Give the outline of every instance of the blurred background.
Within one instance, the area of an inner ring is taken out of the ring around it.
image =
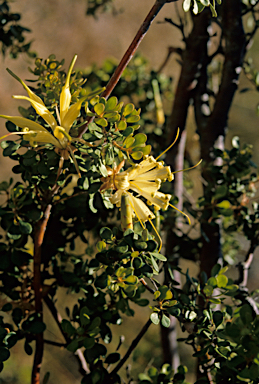
[[[125,52],[142,22],[146,16],[154,1],[150,0],[115,0],[115,6],[118,14],[108,13],[98,13],[98,18],[86,15],[87,2],[83,0],[46,0],[42,1],[28,0],[10,1],[11,10],[22,15],[21,24],[32,30],[27,35],[27,41],[33,41],[31,49],[36,52],[38,57],[45,59],[54,52],[58,60],[65,59],[66,70],[72,58],[77,53],[78,58],[75,68],[84,69],[95,63],[100,66],[106,58],[115,58],[118,62]],[[229,146],[233,136],[238,135],[242,143],[252,143],[254,147],[254,163],[259,164],[259,153],[257,149],[259,145],[257,106],[259,102],[259,94],[242,73],[240,79],[241,85],[240,89],[251,88],[249,92],[237,92],[230,112],[227,142]],[[139,50],[149,62],[150,68],[157,70],[165,59],[169,46],[183,47],[179,31],[171,25],[163,22],[165,17],[176,20],[174,4],[167,4],[155,20],[140,46]],[[5,71],[7,67],[24,80],[33,79],[33,75],[28,72],[28,67],[33,67],[34,59],[30,59],[26,54],[20,54],[16,60],[9,58],[8,54],[0,59],[0,114],[17,115],[17,108],[23,102],[13,100],[11,96],[25,94],[21,85]],[[43,372],[51,371],[50,384],[58,380],[67,384],[81,382],[76,361],[69,351],[56,349],[57,347],[46,345]],[[6,363],[6,369],[0,375],[0,384],[29,383],[31,370],[32,356],[24,356],[22,361],[19,352],[24,347],[18,343],[12,350],[12,356]],[[157,366],[162,360],[159,345],[159,327],[152,325],[138,349],[129,360],[129,365],[135,360],[133,375],[156,359]],[[149,315],[149,308],[143,308],[138,307],[134,321],[127,316],[109,348],[111,351],[118,344],[120,333],[126,337],[120,351],[123,355],[129,346],[132,339],[139,331]],[[189,150],[195,158],[199,157],[198,141],[195,137],[195,124],[191,110],[188,119],[189,138],[188,140]],[[177,80],[179,76],[180,65],[173,54],[164,70],[166,74],[173,78],[173,86],[177,86]],[[1,172],[0,182],[10,177],[13,162],[1,156],[0,161]],[[253,60],[255,67],[259,68],[259,38],[256,37],[249,55]],[[249,289],[257,289],[256,273],[258,269],[256,264],[250,274]],[[55,334],[46,331],[46,338],[62,342],[62,336],[57,328]],[[62,316],[66,314],[61,304],[65,299],[66,292],[60,291],[60,302],[59,309]],[[0,137],[6,133],[5,120],[0,119]],[[186,354],[191,353],[187,347],[179,352],[186,358]],[[190,364],[188,368],[192,371],[194,365],[189,358]],[[192,272],[195,276],[195,266],[191,265]],[[47,325],[51,320],[46,318]],[[24,102],[26,108],[29,104]],[[50,323],[52,330],[54,325]],[[192,380],[191,374],[188,378]]]

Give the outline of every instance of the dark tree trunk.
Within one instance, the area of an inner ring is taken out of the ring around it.
[[[200,14],[193,17],[193,29],[185,41],[186,47],[182,55],[182,68],[176,91],[172,112],[168,126],[169,130],[168,134],[169,142],[171,142],[179,126],[180,129],[180,138],[185,129],[186,120],[190,103],[193,98],[197,129],[200,136],[201,150],[201,156],[203,163],[204,192],[206,192],[206,184],[210,179],[210,174],[208,170],[208,164],[215,159],[212,154],[212,150],[219,141],[223,150],[228,115],[238,83],[238,79],[243,63],[246,47],[246,40],[242,22],[241,5],[241,0],[224,0],[221,7],[222,22],[221,27],[224,49],[221,45],[221,39],[218,37],[219,45],[217,53],[224,54],[224,62],[220,87],[215,97],[215,103],[210,111],[207,70],[212,58],[208,52],[208,43],[211,38],[208,31],[212,18],[209,10],[205,10]],[[204,271],[209,276],[212,268],[222,256],[220,237],[220,223],[208,219],[201,223],[201,232],[203,236],[203,243],[200,256],[200,271]],[[165,361],[173,363],[176,346],[171,344],[176,340],[175,334],[175,325],[167,329],[162,329],[162,339]],[[167,161],[175,170],[177,167],[176,161],[179,150],[177,144],[167,156]],[[182,178],[178,176],[175,187],[178,197],[183,191]],[[169,253],[173,246],[169,229],[166,248]],[[207,219],[211,213],[207,212]]]

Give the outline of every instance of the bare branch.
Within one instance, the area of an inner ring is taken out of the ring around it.
[[[102,93],[102,97],[107,99],[118,82],[123,72],[132,58],[141,42],[146,34],[150,26],[157,15],[164,5],[171,2],[179,0],[156,0],[155,4],[152,7],[150,11],[142,24],[139,29],[132,42],[122,58],[118,66],[109,81],[104,92]],[[91,121],[93,121],[92,117],[88,122],[79,129],[79,136],[80,138],[87,129],[87,127]]]
[[[110,377],[110,381],[108,382],[112,383],[112,376],[116,373],[117,373],[127,360],[140,341],[147,331],[152,323],[150,319],[149,319],[143,327],[139,333],[136,337],[132,342],[129,348],[124,356],[110,374],[109,377]]]

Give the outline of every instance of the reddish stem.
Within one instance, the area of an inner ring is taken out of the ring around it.
[[[34,264],[33,268],[34,272],[33,282],[35,299],[35,310],[38,317],[37,321],[43,321],[42,298],[41,272],[41,249],[43,241],[46,228],[50,215],[52,205],[50,203],[46,208],[44,213],[44,217],[37,223],[35,227],[34,242]],[[31,384],[40,384],[40,370],[42,361],[43,353],[44,342],[42,333],[36,335],[36,342],[33,367],[31,379]]]
[[[148,30],[154,19],[162,8],[165,3],[169,3],[178,0],[156,0],[155,4],[152,7],[150,11],[142,24],[139,29],[132,42],[122,58],[118,66],[109,81],[104,91],[101,96],[107,99],[118,82],[121,77],[123,72],[132,58],[141,42]],[[93,121],[94,117],[91,117],[86,124],[81,127],[79,131],[79,136],[77,137],[82,137],[86,130],[89,123]]]

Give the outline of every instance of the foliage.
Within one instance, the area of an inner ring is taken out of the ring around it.
[[[96,13],[99,11],[105,12],[113,10],[113,13],[116,13],[115,7],[113,4],[113,0],[97,0],[99,1],[93,0],[87,0],[87,7],[86,14],[89,15],[96,17]]]
[[[9,51],[9,55],[13,58],[17,58],[20,53],[25,52],[28,56],[32,57],[36,56],[34,52],[30,51],[31,42],[25,42],[25,38],[24,33],[31,31],[27,28],[18,23],[22,16],[18,13],[12,13],[10,9],[9,2],[8,0],[2,0],[0,3],[0,33],[1,51],[4,56]]]
[[[247,271],[251,263],[250,256],[259,244],[258,204],[249,202],[254,197],[258,180],[252,160],[252,148],[249,144],[241,148],[237,137],[233,138],[231,150],[214,148],[212,156],[217,162],[205,162],[203,171],[206,176],[206,188],[195,206],[186,200],[185,208],[192,217],[195,236],[182,225],[172,231],[172,227],[176,220],[176,211],[168,210],[159,215],[160,208],[171,199],[170,190],[171,170],[149,154],[151,150],[158,154],[165,149],[162,126],[167,119],[162,104],[172,100],[172,80],[158,72],[151,71],[145,59],[137,54],[123,74],[112,96],[107,99],[101,95],[117,64],[108,59],[101,68],[94,66],[85,71],[72,72],[71,65],[67,77],[63,69],[64,60],[59,61],[52,55],[45,60],[36,59],[34,68],[29,69],[35,77],[29,91],[21,80],[9,71],[27,90],[31,104],[29,108],[19,108],[21,118],[0,115],[9,120],[6,124],[8,135],[19,135],[16,141],[2,140],[3,155],[14,161],[13,173],[21,176],[19,181],[1,181],[0,190],[5,200],[0,209],[0,221],[3,232],[0,244],[0,288],[2,303],[0,322],[0,371],[9,358],[15,343],[23,343],[25,354],[34,355],[34,368],[41,364],[43,344],[52,341],[43,339],[43,333],[48,325],[42,306],[43,300],[62,333],[64,343],[52,342],[54,346],[64,347],[74,355],[79,350],[83,351],[80,363],[83,383],[96,384],[130,382],[134,380],[139,384],[186,384],[187,368],[181,364],[175,372],[169,364],[147,366],[135,379],[119,371],[150,326],[170,327],[172,318],[176,318],[186,336],[178,340],[193,348],[193,356],[198,358],[200,370],[196,383],[258,383],[259,365],[258,324],[258,310],[253,295],[246,289]],[[175,261],[179,257],[195,261],[200,257],[204,240],[210,243],[203,226],[218,227],[220,221],[224,237],[223,251],[236,245],[235,233],[241,233],[251,244],[245,261],[239,265],[240,275],[235,282],[228,274],[228,258],[223,256],[207,275],[203,270],[197,278],[180,268]],[[149,307],[145,326],[135,338],[124,356],[120,354],[120,345],[111,352],[108,347],[114,336],[114,329],[122,324],[123,316],[133,317],[139,307]],[[75,298],[73,305],[66,305],[66,316],[61,320],[58,312],[59,292],[63,287]],[[52,127],[48,121],[63,122],[62,111],[67,108],[70,113],[79,105],[73,124],[65,133],[62,126]],[[206,1],[192,2],[184,1],[185,11],[192,5],[195,13],[209,5],[215,16],[215,2]],[[165,256],[161,253],[160,231],[169,232],[172,246]],[[130,181],[134,199],[139,200],[138,209],[127,200]],[[43,132],[52,135],[61,147],[40,138]],[[121,190],[127,195],[113,206],[115,194]],[[92,2],[92,13],[107,2]],[[177,272],[182,275],[183,287],[175,278]],[[168,273],[168,281],[161,282],[161,273]],[[69,140],[66,147],[61,146],[64,137]],[[146,202],[150,207],[151,216],[147,216]],[[43,380],[45,384],[51,376],[48,372]],[[135,172],[135,178],[129,179],[129,175]],[[158,180],[158,172],[165,176]]]

